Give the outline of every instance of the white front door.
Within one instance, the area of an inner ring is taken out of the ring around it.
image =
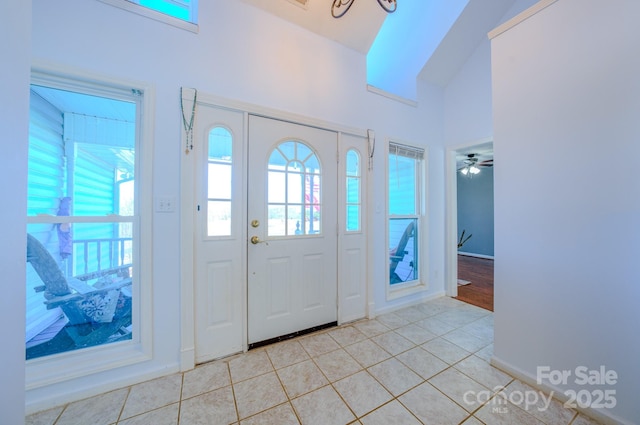
[[[248,290],[248,343],[253,344],[337,321],[337,133],[329,131],[256,116],[249,116],[248,174],[247,273]]]

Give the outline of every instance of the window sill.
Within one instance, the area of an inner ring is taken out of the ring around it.
[[[389,301],[394,300],[425,291],[428,289],[428,284],[418,281],[406,282],[408,283],[396,284],[392,286],[387,284],[386,296],[386,300]]]

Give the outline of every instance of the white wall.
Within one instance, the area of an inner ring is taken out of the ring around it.
[[[640,152],[640,54],[640,30],[636,19],[640,14],[640,3],[635,0],[560,0],[492,40],[494,123],[494,147],[499,165],[495,170],[495,249],[496,253],[495,280],[495,363],[535,380],[538,366],[572,371],[574,375],[556,389],[615,389],[617,404],[614,409],[600,409],[596,413],[608,415],[623,423],[637,423],[640,413],[638,398],[640,391],[640,334],[637,328],[640,318],[637,263],[640,228],[640,180],[636,169]],[[575,367],[583,366],[596,370],[602,365],[617,372],[619,379],[615,386],[580,386],[575,383]]]
[[[156,87],[153,195],[179,198],[181,119],[179,109],[179,87],[194,87],[202,92],[353,127],[375,129],[378,143],[371,183],[376,190],[370,200],[373,207],[371,229],[384,229],[385,205],[384,185],[386,161],[384,141],[388,137],[425,146],[431,151],[431,169],[428,178],[430,190],[431,231],[429,260],[431,281],[428,292],[391,303],[386,303],[384,288],[388,278],[387,254],[383,231],[372,231],[371,243],[374,265],[370,278],[374,281],[376,309],[382,311],[423,296],[441,293],[443,289],[442,225],[443,221],[442,110],[441,90],[424,84],[419,86],[419,106],[415,108],[366,91],[366,57],[243,3],[218,0],[200,2],[200,32],[196,34],[165,25],[97,1],[62,0],[55,2],[37,2],[33,8],[33,59],[109,76],[152,83]],[[154,359],[146,363],[27,392],[27,409],[42,408],[69,398],[76,398],[152,376],[170,373],[178,369],[180,358],[180,273],[180,212],[173,214],[155,214],[153,218],[154,237],[153,246]],[[26,180],[26,151],[18,174]],[[26,119],[25,110],[19,117]]]
[[[18,424],[24,422],[24,355],[25,282],[26,222],[26,177],[28,128],[31,31],[31,0],[17,2],[0,2],[0,39],[12,41],[0,44],[0,55],[3,59],[0,69],[0,90],[3,100],[0,104],[0,133],[2,137],[2,154],[0,162],[5,178],[0,180],[0,193],[5,205],[1,214],[3,226],[0,232],[2,241],[0,248],[0,269],[2,273],[3,295],[0,299],[0,323],[3,323],[2,336],[2,366],[0,370],[0,410],[3,423]]]

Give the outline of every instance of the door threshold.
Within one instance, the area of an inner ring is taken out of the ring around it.
[[[249,344],[248,346],[248,350],[261,347],[283,341],[315,332],[321,330],[337,326],[337,321],[326,323],[327,324],[320,325],[303,330],[284,335],[269,339]]]

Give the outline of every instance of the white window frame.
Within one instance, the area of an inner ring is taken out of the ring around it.
[[[152,359],[152,280],[151,255],[139,255],[140,252],[150,253],[152,245],[152,179],[153,123],[155,96],[152,86],[144,83],[112,79],[90,75],[85,71],[76,71],[65,68],[57,68],[48,64],[40,64],[35,61],[32,70],[31,83],[61,89],[102,96],[111,95],[115,98],[123,98],[126,93],[130,94],[142,93],[141,99],[137,103],[136,153],[137,179],[137,210],[134,216],[134,250],[136,261],[134,269],[134,277],[138,284],[133,287],[134,300],[132,308],[132,321],[134,325],[133,339],[116,343],[101,345],[33,359],[26,361],[25,376],[25,387],[27,391],[121,367],[147,361]],[[39,222],[49,217],[28,217],[28,223]],[[117,216],[103,218],[107,222],[119,221]],[[82,222],[82,217],[76,217],[78,222]]]
[[[428,286],[427,277],[428,237],[427,226],[428,222],[426,213],[427,209],[426,201],[427,197],[426,165],[428,160],[428,153],[426,149],[401,141],[387,139],[386,148],[386,177],[385,182],[386,190],[385,194],[386,198],[385,238],[387,273],[385,277],[385,286],[386,300],[389,301],[427,290]],[[404,146],[410,150],[415,149],[423,152],[423,157],[417,170],[416,183],[416,198],[415,203],[417,211],[415,215],[391,215],[389,206],[390,198],[389,175],[390,177],[389,161],[392,145]],[[416,231],[418,232],[418,255],[413,260],[418,262],[418,279],[392,285],[389,281],[389,223],[392,218],[417,219]]]
[[[198,0],[192,0],[191,4],[189,8],[190,12],[190,21],[186,21],[182,19],[175,17],[141,5],[139,3],[140,0],[98,0],[104,3],[129,11],[148,18],[192,32],[198,33],[199,29],[197,22],[198,22]],[[181,0],[164,0],[169,3],[183,3]]]

